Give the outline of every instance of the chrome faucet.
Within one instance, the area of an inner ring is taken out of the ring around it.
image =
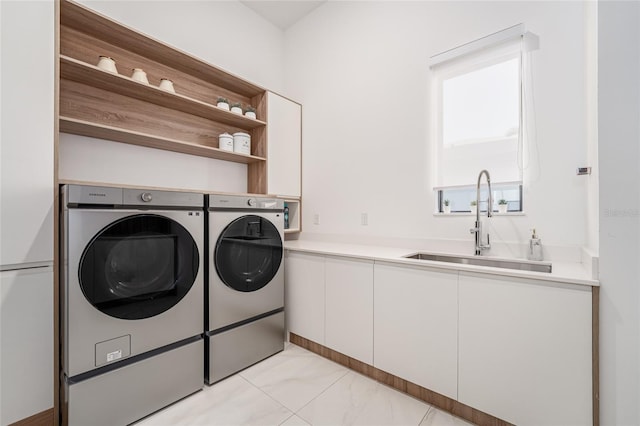
[[[488,198],[487,213],[487,217],[492,217],[492,194],[489,171],[483,170],[479,173],[477,183],[476,214],[476,218],[475,227],[470,229],[470,233],[475,233],[475,255],[482,255],[482,251],[490,249],[490,242],[489,235],[487,232],[486,243],[483,241],[482,228],[482,223],[480,219],[480,186],[482,175],[486,175],[487,184],[489,193]]]

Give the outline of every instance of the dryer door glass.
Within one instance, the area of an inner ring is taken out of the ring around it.
[[[282,239],[278,230],[271,221],[256,215],[248,215],[239,218],[230,223],[222,232],[216,244],[214,256],[214,264],[219,277],[229,287],[242,292],[252,292],[260,289],[269,283],[279,270],[282,261],[283,253]]]
[[[166,217],[149,214],[141,214],[127,217],[111,224],[99,232],[86,247],[81,259],[79,271],[80,286],[87,300],[95,307],[109,316],[124,319],[140,319],[155,316],[173,307],[186,295],[194,283],[199,267],[199,252],[194,240],[187,230],[178,223]]]

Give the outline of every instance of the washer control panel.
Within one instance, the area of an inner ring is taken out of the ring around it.
[[[80,185],[64,185],[62,189],[63,196],[63,200],[67,206],[74,207],[78,205],[100,205],[123,206],[150,206],[159,207],[161,206],[182,208],[187,207],[200,208],[204,207],[204,195],[200,193],[146,189],[103,187]]]

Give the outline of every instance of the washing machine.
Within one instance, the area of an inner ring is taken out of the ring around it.
[[[209,273],[206,299],[207,303],[205,343],[206,353],[205,379],[208,384],[216,382],[284,349],[284,278],[283,255],[284,201],[275,198],[244,196],[208,195],[208,259]]]
[[[186,192],[157,191],[77,185],[64,185],[61,191],[61,275],[60,279],[61,347],[61,412],[64,425],[103,425],[128,424],[201,389],[204,384],[204,216],[204,195]]]

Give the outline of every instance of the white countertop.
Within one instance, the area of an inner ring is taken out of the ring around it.
[[[599,281],[590,278],[586,269],[581,263],[563,262],[551,262],[553,272],[549,273],[518,270],[424,260],[408,259],[402,257],[418,252],[459,256],[461,254],[435,252],[431,250],[419,250],[408,248],[350,244],[322,241],[295,240],[293,241],[285,241],[285,249],[296,251],[320,254],[365,259],[376,261],[396,263],[400,265],[410,265],[441,269],[480,273],[489,273],[495,275],[509,276],[537,280],[592,286],[599,286]],[[520,259],[506,259],[510,260],[522,260]]]

